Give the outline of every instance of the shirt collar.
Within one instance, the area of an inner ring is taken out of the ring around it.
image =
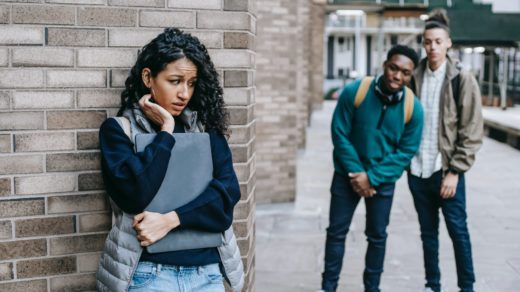
[[[436,79],[437,79],[444,76],[446,72],[447,63],[446,59],[437,70],[434,71],[433,72],[427,64],[426,73],[428,77],[432,77]]]

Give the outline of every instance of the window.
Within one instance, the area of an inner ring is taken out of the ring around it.
[[[343,37],[338,37],[339,50],[340,52],[344,52],[346,50],[345,45],[345,38]]]
[[[398,42],[398,36],[396,35],[391,35],[390,38],[391,46],[393,46],[397,44]]]

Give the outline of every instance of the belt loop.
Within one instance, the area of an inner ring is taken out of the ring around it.
[[[204,271],[204,270],[203,266],[198,266],[197,271],[199,275],[203,273]]]
[[[160,273],[162,268],[162,264],[157,264],[156,268],[156,272],[159,273]]]

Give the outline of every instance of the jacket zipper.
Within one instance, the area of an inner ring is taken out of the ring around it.
[[[387,109],[387,105],[385,104],[382,109],[378,122],[377,127],[378,130],[381,129],[382,123],[384,119],[385,114]]]

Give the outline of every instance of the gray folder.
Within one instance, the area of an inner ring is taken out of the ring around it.
[[[200,195],[207,187],[213,177],[213,167],[210,140],[208,133],[173,133],[176,141],[172,151],[165,177],[157,193],[145,210],[160,213],[168,213],[188,203]],[[148,253],[156,253],[191,249],[215,247],[222,245],[222,234],[196,230],[184,229],[178,230],[174,229],[160,240],[147,247]],[[135,139],[136,152],[142,152],[148,144],[152,142],[157,134],[136,134]]]

